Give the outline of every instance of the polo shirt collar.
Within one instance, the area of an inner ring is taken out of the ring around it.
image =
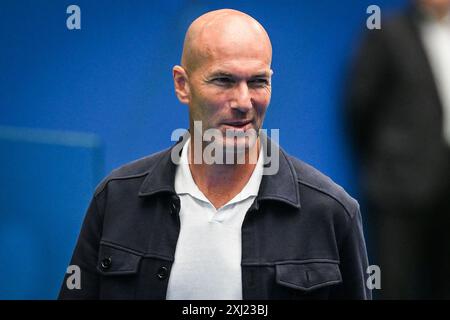
[[[267,200],[282,202],[300,209],[300,198],[297,174],[293,164],[288,155],[274,142],[267,137],[267,146],[262,146],[268,148],[268,152],[272,152],[272,150],[278,149],[279,157],[279,170],[274,175],[263,175],[260,185],[256,203],[257,208],[258,202]],[[163,193],[176,194],[175,187],[175,177],[177,166],[171,159],[171,153],[173,148],[180,143],[186,143],[187,139],[185,135],[174,145],[170,148],[162,151],[155,155],[155,160],[149,169],[147,175],[142,184],[139,192],[139,196],[149,196]]]
[[[175,178],[175,190],[177,194],[188,194],[193,197],[204,202],[210,203],[212,205],[208,199],[198,187],[193,179],[188,162],[188,157],[190,145],[190,138],[183,147],[181,154],[180,163],[176,171]],[[260,151],[257,163],[250,178],[242,190],[232,199],[223,206],[227,206],[244,200],[250,197],[256,197],[258,193],[263,174],[264,167],[263,166],[263,150],[261,145]]]

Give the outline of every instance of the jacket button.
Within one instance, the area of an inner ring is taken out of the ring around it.
[[[163,266],[158,269],[157,277],[161,280],[163,280],[167,278],[168,274],[168,268],[164,266]]]
[[[102,269],[109,269],[112,263],[112,261],[111,257],[107,257],[102,260],[101,265]]]
[[[178,213],[178,209],[176,204],[174,203],[172,203],[171,206],[170,210],[172,214],[176,214]]]

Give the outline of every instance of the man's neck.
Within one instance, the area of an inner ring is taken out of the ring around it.
[[[201,164],[194,164],[194,154],[192,151],[194,147],[192,139],[189,148],[189,167],[194,181],[200,190],[216,208],[220,208],[241,192],[251,177],[256,165],[256,161],[249,161],[249,159],[258,159],[260,147],[259,137],[256,144],[250,149],[246,151],[244,164],[206,164],[203,160]]]

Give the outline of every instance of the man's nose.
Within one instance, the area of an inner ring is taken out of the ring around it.
[[[244,113],[248,112],[253,106],[252,104],[252,100],[247,83],[246,82],[242,82],[236,87],[235,92],[235,96],[231,106],[234,109],[236,109]]]

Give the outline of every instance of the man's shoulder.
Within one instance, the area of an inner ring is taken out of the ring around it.
[[[358,202],[345,191],[344,188],[335,182],[329,177],[317,169],[301,160],[290,155],[286,155],[292,164],[296,174],[298,184],[300,185],[300,189],[305,188],[314,195],[315,201],[321,202],[332,203],[343,208],[348,215],[352,218],[359,208]]]
[[[98,185],[95,192],[96,195],[104,190],[107,185],[112,181],[129,180],[136,179],[140,180],[144,179],[153,168],[158,164],[161,159],[171,148],[168,148],[138,159],[134,160],[123,165],[111,171]]]

